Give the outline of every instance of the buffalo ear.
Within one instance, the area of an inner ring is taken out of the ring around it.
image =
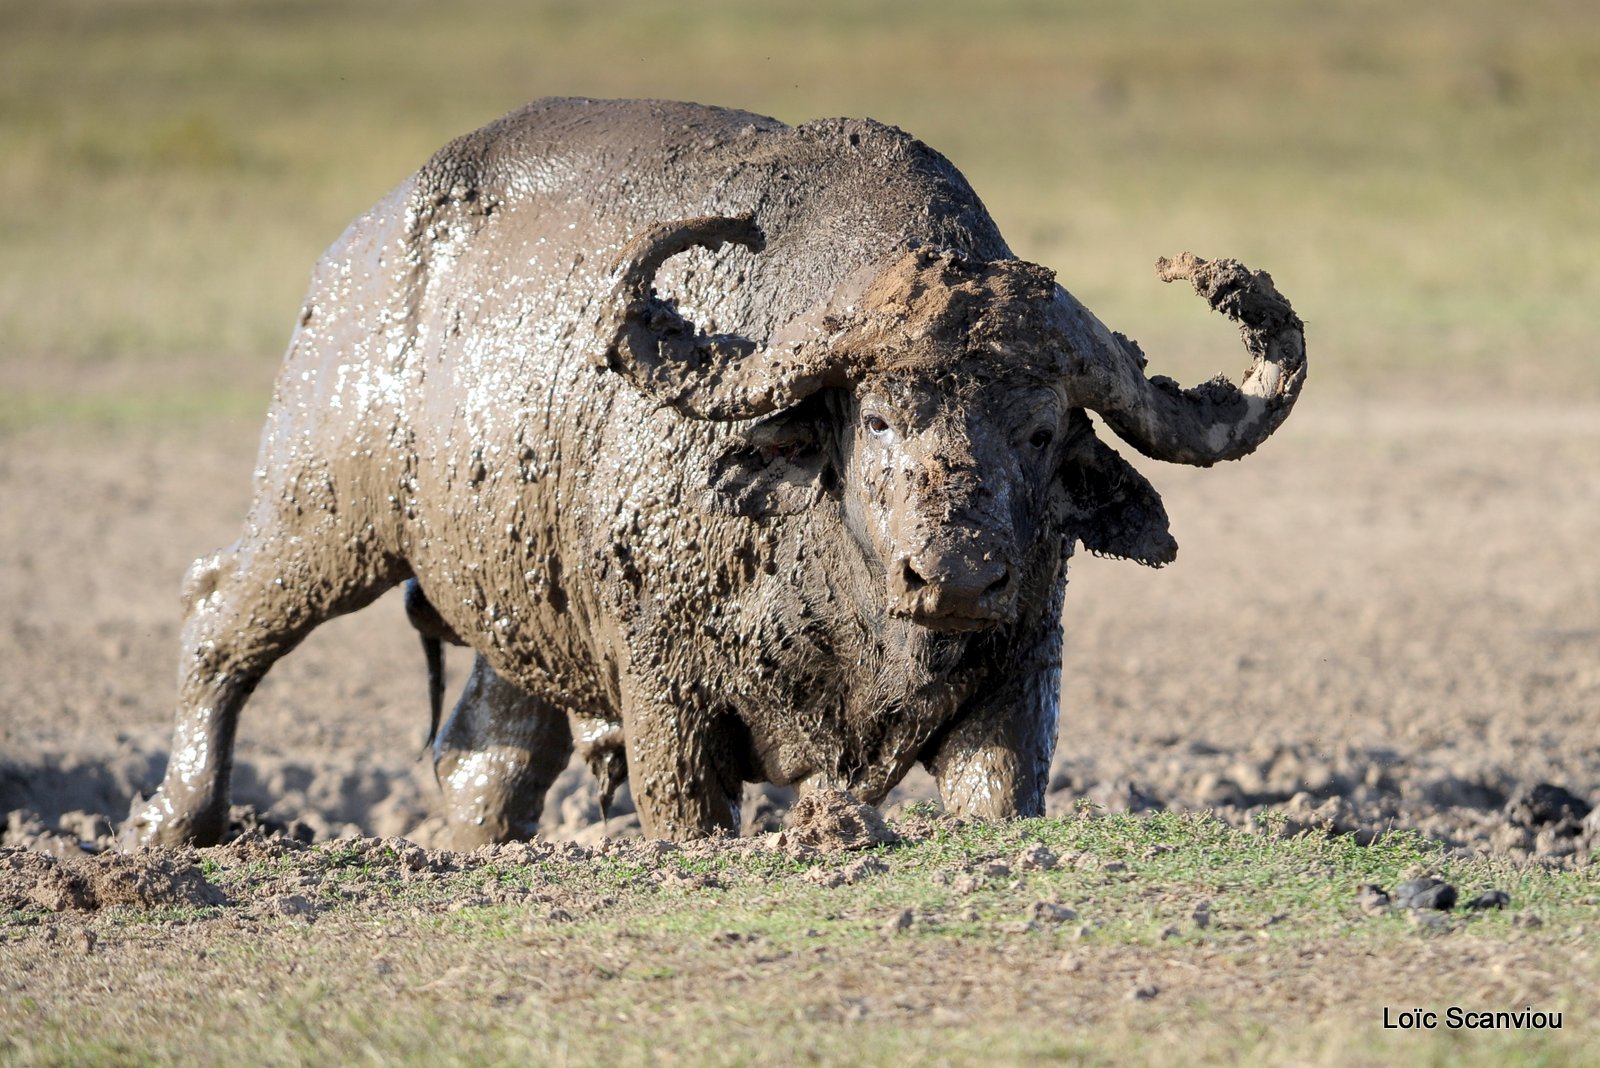
[[[813,507],[822,497],[830,463],[814,404],[806,403],[740,429],[722,441],[709,466],[705,508],[713,513],[759,519],[797,513]]]
[[[1093,553],[1133,560],[1154,568],[1175,560],[1178,545],[1170,534],[1168,517],[1158,493],[1145,478],[1114,450],[1097,438],[1084,410],[1075,409],[1070,418],[1068,438],[1054,488],[1065,532]]]

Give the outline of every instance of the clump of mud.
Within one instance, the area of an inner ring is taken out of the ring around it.
[[[789,811],[789,827],[780,834],[780,846],[791,853],[816,852],[823,853],[866,849],[879,845],[896,843],[901,839],[885,822],[876,809],[861,802],[848,792],[834,789],[820,789],[799,799]]]
[[[69,858],[104,849],[115,843],[114,829],[109,819],[103,815],[82,810],[71,810],[60,815],[53,825],[47,823],[32,809],[16,809],[5,813],[4,827],[0,829],[0,846],[24,847],[53,854],[58,857]]]
[[[49,853],[23,848],[0,848],[0,907],[18,910],[85,911],[121,906],[148,908],[165,907],[199,907],[224,904],[224,894],[207,880],[189,854],[154,851],[126,854],[113,851],[63,860]]]

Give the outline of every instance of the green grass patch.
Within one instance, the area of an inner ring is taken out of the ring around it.
[[[1448,855],[1415,834],[1392,834],[1360,847],[1350,838],[1240,830],[1204,814],[1094,815],[1003,823],[965,823],[914,812],[898,847],[800,858],[751,841],[664,851],[625,843],[587,856],[546,849],[425,857],[376,840],[338,842],[261,859],[207,851],[200,865],[230,896],[222,909],[117,911],[90,918],[14,914],[0,919],[0,978],[17,996],[0,999],[0,1056],[17,1063],[142,1064],[192,1058],[284,1065],[337,1058],[386,1064],[762,1064],[777,1056],[796,1063],[1108,1064],[1179,1058],[1189,1064],[1578,1063],[1598,1030],[1584,1007],[1597,974],[1596,881],[1590,870],[1558,871]],[[1388,886],[1427,870],[1463,890],[1505,889],[1513,902],[1505,912],[1451,912],[1437,925],[1360,912],[1354,891],[1364,881]],[[1396,1033],[1381,1026],[1385,1007],[1563,1012],[1561,1031]],[[1041,845],[1059,859],[1048,869],[1023,869],[1022,854]],[[271,904],[290,890],[310,900],[310,911],[278,911]],[[1071,919],[1041,917],[1039,901],[1074,909]],[[848,871],[855,881],[829,886],[823,875]],[[91,1021],[118,1019],[115,1035]],[[85,952],[79,927],[97,934]]]
[[[144,392],[56,391],[20,391],[0,395],[0,434],[40,427],[57,427],[74,430],[87,429],[120,430],[147,427],[182,428],[229,420],[258,423],[267,409],[268,394],[254,389],[172,390]]]

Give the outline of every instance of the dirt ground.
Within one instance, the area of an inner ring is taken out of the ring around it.
[[[1266,805],[1359,831],[1410,825],[1457,846],[1573,865],[1587,859],[1586,803],[1600,801],[1600,496],[1600,407],[1590,402],[1500,402],[1489,396],[1449,400],[1325,394],[1312,381],[1300,409],[1256,457],[1207,472],[1139,462],[1164,496],[1181,549],[1177,563],[1161,571],[1080,556],[1069,585],[1061,735],[1050,802],[1060,812],[1086,798],[1109,808],[1211,808],[1240,823]],[[173,428],[35,425],[0,438],[0,803],[7,843],[77,853],[77,842],[107,842],[135,792],[153,790],[165,763],[175,671],[179,580],[190,559],[231,540],[245,509],[257,429],[248,419],[207,419]],[[438,794],[422,751],[427,715],[422,658],[395,594],[362,613],[325,626],[273,672],[244,711],[234,801],[305,838],[360,833],[434,843]],[[593,784],[575,767],[556,785],[545,817],[550,836],[585,839],[636,832],[625,796],[606,829],[598,826]],[[1576,795],[1564,811],[1533,813],[1520,794],[1551,783]],[[746,824],[772,823],[789,798],[774,790],[752,793]],[[452,651],[451,684],[465,677],[467,655]],[[919,774],[900,793],[927,797],[930,782]]]

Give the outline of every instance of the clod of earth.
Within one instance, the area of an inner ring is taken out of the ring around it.
[[[1364,884],[1357,890],[1357,903],[1363,912],[1372,915],[1380,915],[1387,912],[1391,906],[1391,897],[1384,888],[1375,884]]]
[[[1055,853],[1041,843],[1034,843],[1019,853],[1012,866],[1019,871],[1046,871],[1056,868],[1059,859]]]
[[[0,848],[0,906],[11,909],[88,910],[120,906],[143,907],[200,907],[224,904],[224,894],[209,882],[189,856],[144,851],[130,855],[113,852],[65,860],[32,849]]]
[[[1457,890],[1453,885],[1433,877],[1420,877],[1402,882],[1395,889],[1393,897],[1394,904],[1402,908],[1423,910],[1427,909],[1448,910],[1453,908],[1457,899]]]
[[[1563,787],[1541,782],[1514,796],[1506,805],[1506,818],[1513,825],[1536,833],[1548,829],[1561,836],[1575,836],[1583,832],[1585,818],[1591,813],[1591,806],[1587,801]]]
[[[1035,921],[1056,924],[1076,919],[1078,915],[1075,909],[1060,903],[1040,900],[1033,903],[1030,912],[1031,919]]]
[[[899,835],[889,827],[875,808],[862,803],[845,791],[823,789],[801,798],[791,810],[788,829],[782,833],[780,841],[784,849],[799,853],[811,851],[823,853],[865,849],[899,842]]]
[[[915,918],[914,912],[909,909],[903,909],[888,920],[883,926],[883,930],[887,933],[897,933],[910,929],[913,925]]]

